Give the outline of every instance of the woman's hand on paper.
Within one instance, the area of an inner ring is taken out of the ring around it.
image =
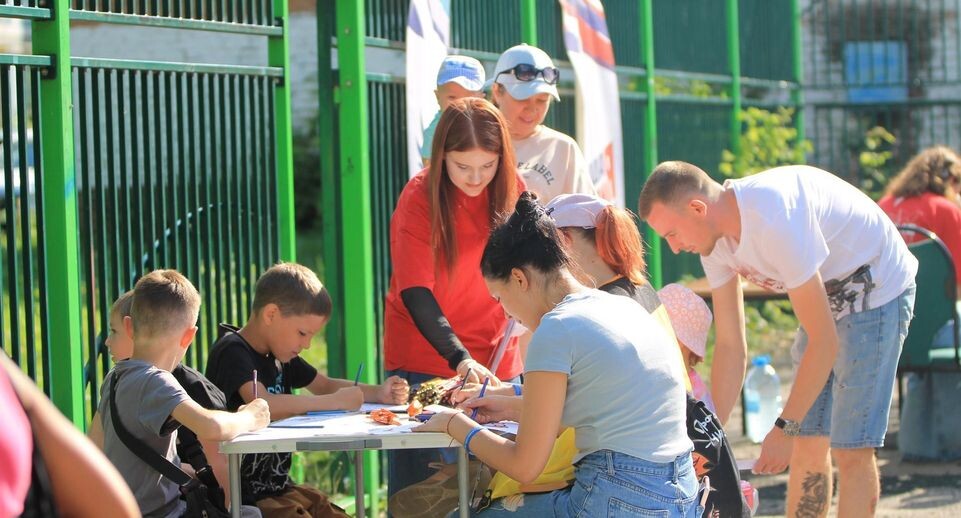
[[[471,415],[476,408],[477,411],[475,421],[482,424],[507,420],[510,421],[519,421],[523,401],[520,397],[512,396],[486,395],[482,398],[472,398],[465,401],[457,407],[463,410],[467,415]]]

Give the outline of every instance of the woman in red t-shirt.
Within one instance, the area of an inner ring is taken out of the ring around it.
[[[507,319],[498,302],[490,296],[480,272],[480,259],[492,226],[503,221],[512,211],[524,184],[516,170],[516,162],[507,126],[500,112],[486,100],[468,97],[452,104],[443,112],[435,131],[430,166],[410,180],[402,192],[390,224],[390,243],[393,272],[386,301],[384,342],[385,364],[388,375],[400,375],[413,386],[435,377],[466,376],[478,383],[489,377],[492,385],[518,377],[522,371],[522,361],[513,342],[508,345],[494,374],[487,369],[504,334]],[[390,493],[427,477],[431,451],[391,452]]]
[[[952,256],[956,272],[961,272],[961,205],[958,200],[961,189],[961,159],[950,147],[936,146],[925,150],[914,157],[896,177],[892,179],[883,198],[879,201],[879,205],[897,225],[913,224],[934,232],[944,242]],[[922,238],[911,234],[903,234],[908,243]]]

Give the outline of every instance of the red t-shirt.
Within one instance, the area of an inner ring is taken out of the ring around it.
[[[432,247],[428,183],[425,170],[408,182],[401,194],[390,223],[390,246],[393,271],[386,299],[384,345],[386,370],[399,369],[446,377],[455,375],[445,360],[420,333],[400,297],[401,291],[413,287],[424,287],[430,289],[454,332],[475,360],[488,366],[503,333],[507,319],[503,310],[487,289],[480,270],[480,260],[490,232],[487,190],[475,198],[470,198],[458,189],[454,189],[453,233],[457,250],[457,260],[449,272],[443,267],[435,272],[435,255]],[[510,379],[522,373],[522,364],[514,340],[508,346],[495,374],[499,379]]]
[[[921,195],[904,198],[894,198],[889,195],[882,198],[879,202],[880,207],[886,212],[896,225],[911,224],[922,227],[935,233],[945,244],[952,256],[956,272],[961,272],[961,209],[956,205],[943,196],[928,192]],[[921,236],[910,233],[903,235],[908,243],[919,240]]]

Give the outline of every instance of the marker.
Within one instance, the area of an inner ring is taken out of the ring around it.
[[[253,398],[256,399],[258,398],[258,373],[256,369],[254,369],[253,372]]]
[[[480,392],[479,398],[483,398],[485,394],[489,381],[489,377],[485,377],[485,379]],[[472,412],[471,417],[472,420],[476,420],[476,416],[478,411],[478,407],[475,407]]]
[[[363,368],[364,364],[361,362],[358,368],[356,375],[355,374],[354,386],[358,385]]]

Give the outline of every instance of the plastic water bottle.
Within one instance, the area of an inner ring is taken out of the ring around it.
[[[774,422],[781,412],[780,380],[774,369],[770,364],[770,358],[766,356],[758,356],[753,359],[751,368],[747,374],[743,394],[746,412],[747,436],[755,443],[761,443],[773,426]]]

